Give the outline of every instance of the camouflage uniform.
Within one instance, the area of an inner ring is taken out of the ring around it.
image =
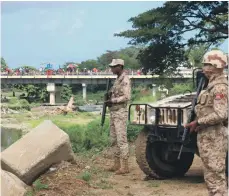
[[[203,163],[204,169],[204,177],[208,190],[210,196],[227,196],[227,187],[225,171],[225,162],[227,151],[227,144],[228,140],[227,135],[227,129],[223,123],[228,117],[228,91],[227,80],[223,74],[213,74],[209,79],[209,83],[207,88],[200,93],[195,109],[197,117],[197,121],[201,128],[198,132],[197,139],[197,143],[201,159]]]
[[[127,159],[129,156],[129,151],[127,139],[127,118],[128,112],[127,107],[127,103],[130,99],[131,93],[131,89],[130,80],[128,76],[127,76],[124,71],[116,80],[113,86],[110,90],[111,96],[111,100],[112,104],[110,108],[110,136],[112,145],[114,148],[114,155],[123,159]]]

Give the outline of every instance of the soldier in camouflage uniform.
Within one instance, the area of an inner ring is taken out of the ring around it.
[[[186,127],[190,127],[190,131],[197,131],[197,143],[199,151],[200,156],[202,160],[204,168],[204,177],[207,187],[210,196],[227,196],[227,187],[225,171],[225,161],[228,147],[227,144],[228,140],[227,135],[228,128],[226,127],[225,122],[227,122],[228,114],[228,82],[223,73],[224,68],[227,64],[227,57],[221,51],[217,50],[213,50],[204,54],[203,63],[203,72],[209,80],[207,88],[200,93],[195,110],[197,118],[196,120],[186,125]]]
[[[116,171],[116,174],[122,174],[129,173],[128,161],[129,155],[129,149],[127,139],[127,117],[128,115],[127,104],[130,99],[131,93],[131,89],[130,80],[123,70],[124,62],[122,59],[113,59],[110,66],[112,72],[118,76],[109,92],[111,98],[107,101],[110,111],[110,137],[112,146],[114,150],[114,165],[108,171]]]

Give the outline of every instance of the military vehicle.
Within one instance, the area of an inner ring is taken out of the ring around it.
[[[196,80],[197,92],[191,92],[179,95],[171,96],[151,104],[146,103],[142,104],[130,104],[129,109],[129,114],[128,119],[130,124],[143,127],[136,140],[135,150],[136,156],[136,160],[140,168],[146,175],[158,179],[162,179],[183,176],[188,171],[192,164],[195,154],[199,155],[197,144],[197,133],[188,134],[190,133],[183,127],[188,121],[192,121],[192,118],[195,118],[193,109],[196,103],[198,93],[207,86],[207,82],[202,73],[198,70]]]

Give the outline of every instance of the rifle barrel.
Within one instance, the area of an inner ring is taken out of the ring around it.
[[[187,123],[188,123],[192,122],[195,118],[195,112],[194,112],[196,104],[197,104],[197,100],[200,93],[203,89],[205,84],[205,81],[203,77],[201,77],[200,81],[198,86],[196,95],[192,103],[191,112],[188,119]],[[187,128],[185,128],[182,136],[182,141],[181,139],[182,144],[179,152],[177,160],[178,159],[179,161],[182,152],[185,140],[187,135],[189,131],[189,129]]]

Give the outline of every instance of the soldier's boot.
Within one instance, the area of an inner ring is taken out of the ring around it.
[[[119,175],[129,173],[129,170],[128,159],[122,159],[121,162],[121,168],[115,172],[118,176]]]
[[[112,167],[108,168],[108,171],[112,171],[113,172],[119,170],[121,166],[120,159],[121,158],[115,157],[114,159],[114,163]]]

